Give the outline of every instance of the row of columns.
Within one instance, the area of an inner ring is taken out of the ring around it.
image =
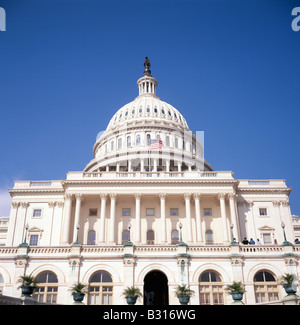
[[[184,195],[186,214],[186,239],[187,243],[191,243],[195,242],[202,243],[204,242],[201,226],[202,222],[200,200],[201,193],[185,193]],[[101,203],[100,216],[100,222],[99,243],[105,243],[105,226],[106,204],[109,195],[110,198],[110,216],[109,243],[114,244],[116,241],[115,236],[116,204],[117,194],[114,193],[110,194],[100,194]],[[230,194],[220,193],[219,192],[218,197],[220,204],[220,208],[223,231],[223,239],[224,243],[230,243],[229,234],[227,223],[226,207],[225,200],[228,195],[231,220],[235,234],[235,238],[239,241],[240,240],[239,236],[235,194],[231,193]],[[64,224],[62,239],[64,244],[68,244],[71,221],[72,194],[68,193],[65,197]],[[167,244],[166,218],[166,193],[159,193],[160,203],[161,231],[161,244]],[[135,200],[135,214],[136,218],[135,243],[138,244],[141,242],[141,194],[139,193],[134,194]],[[73,242],[76,242],[77,230],[77,224],[79,223],[82,198],[82,194],[75,194],[76,203],[75,206],[75,211],[73,235]],[[191,199],[194,198],[196,227],[196,240],[193,241],[192,230]]]
[[[147,157],[147,163],[145,164],[144,158],[139,158],[139,165],[137,165],[133,166],[131,158],[122,162],[117,162],[116,165],[116,171],[120,173],[120,167],[124,165],[123,164],[127,166],[128,172],[130,172],[134,171],[134,167],[136,166],[140,166],[140,171],[144,172],[145,170],[146,172],[145,167],[149,167],[149,160]],[[159,158],[150,158],[151,162],[150,165],[150,169],[152,166],[154,167],[150,170],[153,172],[157,172],[159,166],[158,162]],[[164,167],[166,172],[170,172],[170,161],[169,159],[165,159],[161,158],[165,161],[165,163]],[[177,171],[181,172],[182,170],[182,164],[180,161],[176,161]],[[187,164],[188,168],[188,171],[192,171],[192,166],[194,166],[190,163],[191,164]],[[106,165],[106,171],[109,171],[109,165]]]

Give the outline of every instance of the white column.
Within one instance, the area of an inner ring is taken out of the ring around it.
[[[141,158],[140,161],[140,171],[143,172],[144,172],[144,158]]]
[[[164,160],[166,161],[166,172],[169,172],[170,170],[170,160],[168,159]]]
[[[178,172],[181,172],[182,164],[179,162],[177,162],[178,168]]]
[[[187,242],[190,243],[192,242],[192,229],[191,218],[191,214],[190,199],[191,195],[190,193],[186,193],[184,194],[186,210],[187,230]]]
[[[154,158],[153,161],[153,171],[156,172],[157,172],[157,158]]]
[[[7,238],[7,246],[14,246],[14,240],[16,228],[17,218],[17,214],[19,206],[20,205],[19,202],[12,202],[11,205],[10,215],[9,222]]]
[[[195,207],[196,224],[197,238],[197,242],[202,243],[203,243],[202,228],[201,212],[200,205],[200,194],[198,193],[194,193]]]
[[[166,243],[166,222],[165,205],[165,200],[166,194],[164,193],[160,193],[159,195],[160,199],[161,213],[161,243],[164,244]]]
[[[50,222],[51,224],[50,229],[49,244],[47,245],[51,246],[52,244],[52,235],[53,231],[54,217],[54,211],[56,204],[56,202],[48,202],[48,205],[49,209],[52,209],[51,218],[51,222]]]
[[[238,222],[236,214],[236,207],[235,194],[233,193],[228,194],[229,198],[230,209],[231,221],[234,226],[233,229],[233,233],[234,239],[235,237],[238,242],[240,242],[241,238],[240,240],[239,227]]]
[[[228,243],[229,243],[228,233],[227,224],[226,210],[225,203],[225,193],[220,193],[219,192],[218,197],[220,201],[220,205],[221,215],[223,227],[223,242]]]
[[[105,194],[100,194],[101,202],[100,220],[99,240],[99,243],[104,243],[105,227],[105,217],[106,205],[107,195]]]
[[[65,196],[65,200],[64,219],[63,236],[62,240],[63,244],[69,244],[70,226],[71,220],[71,216],[72,198],[72,194],[68,193]]]
[[[141,220],[140,211],[141,199],[141,195],[140,193],[136,193],[135,195],[134,193],[136,205],[136,226],[135,239],[135,243],[138,244],[141,242]]]
[[[114,192],[113,194],[110,194],[111,203],[110,212],[110,237],[109,242],[111,243],[115,243],[115,215],[116,197],[117,196]]]
[[[82,194],[80,193],[78,193],[76,194],[75,195],[76,200],[75,213],[74,223],[73,228],[74,226],[73,233],[73,242],[76,242],[77,232],[77,225],[79,222],[80,216],[81,204]]]

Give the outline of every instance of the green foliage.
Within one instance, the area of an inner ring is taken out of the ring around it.
[[[141,298],[143,296],[139,288],[132,286],[130,287],[126,287],[128,288],[124,289],[122,295],[126,297],[130,296],[131,297],[136,297]]]
[[[24,286],[31,286],[35,288],[38,286],[38,282],[37,278],[31,275],[23,275],[25,276],[20,276],[17,282],[22,284],[17,288],[20,288]]]
[[[174,292],[177,297],[182,296],[186,296],[190,297],[194,296],[195,293],[194,290],[190,289],[189,286],[186,285],[182,286],[178,285],[176,288],[175,292]]]
[[[280,284],[283,285],[289,285],[293,284],[293,283],[296,279],[296,275],[291,273],[285,273],[284,275],[280,277]]]
[[[83,283],[77,282],[79,283],[74,283],[70,290],[72,294],[76,293],[80,293],[84,294],[88,292],[87,287],[87,285]]]
[[[230,294],[235,293],[244,293],[245,291],[245,286],[241,283],[243,282],[238,282],[234,281],[231,285],[226,285],[228,286],[224,289]]]

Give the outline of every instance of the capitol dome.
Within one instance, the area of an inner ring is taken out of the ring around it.
[[[139,94],[133,101],[120,108],[112,117],[105,131],[98,136],[93,151],[95,157],[86,167],[84,172],[103,172],[101,171],[133,172],[137,171],[144,172],[155,172],[166,171],[168,172],[190,170],[213,170],[203,157],[203,145],[189,129],[188,125],[184,117],[176,108],[160,99],[156,94],[156,90],[158,83],[156,79],[151,75],[149,59],[146,57],[144,64],[145,69],[144,74],[137,82]]]

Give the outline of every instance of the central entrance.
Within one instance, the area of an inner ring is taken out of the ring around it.
[[[158,270],[153,270],[146,275],[144,279],[144,295],[143,293],[144,301],[144,305],[167,305],[169,304],[168,285],[168,280],[165,274],[162,272]]]

